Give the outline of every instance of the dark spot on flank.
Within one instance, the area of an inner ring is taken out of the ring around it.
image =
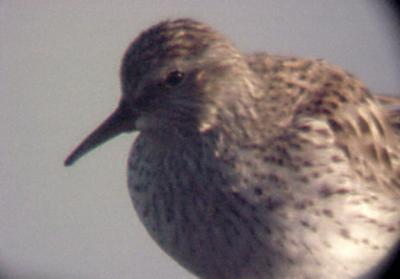
[[[328,209],[323,209],[323,211],[322,211],[325,216],[332,218],[334,215],[332,210]]]
[[[349,231],[346,229],[342,228],[341,230],[340,228],[340,234],[343,238],[347,239],[351,239],[351,237]]]
[[[331,187],[328,185],[323,185],[319,191],[320,196],[323,198],[327,198],[333,195],[333,191]]]
[[[280,178],[275,174],[269,174],[268,176],[268,180],[271,182],[278,183],[276,182],[280,181]]]
[[[303,227],[310,227],[310,226],[309,222],[305,220],[301,220],[300,222]]]
[[[299,210],[303,210],[311,206],[313,206],[314,203],[310,200],[302,200],[300,201],[295,203],[294,206],[295,208]]]
[[[400,189],[400,180],[397,178],[391,178],[390,181],[392,185],[398,189]]]
[[[373,160],[377,161],[378,159],[378,155],[377,150],[375,144],[371,144],[367,146],[367,149],[368,153]]]
[[[317,100],[316,99],[314,103],[316,106],[320,106],[323,105],[323,99],[318,99]]]
[[[293,83],[289,82],[288,84],[287,82],[287,88],[291,89],[292,88],[295,86]]]
[[[328,198],[334,195],[341,195],[349,193],[349,190],[345,188],[333,189],[335,188],[327,184],[323,184],[325,185],[322,185],[319,191],[319,196],[320,194],[321,198]]]
[[[386,148],[382,147],[384,148],[379,149],[381,150],[381,158],[383,162],[388,168],[392,168],[392,165],[390,157]]]
[[[396,232],[396,227],[394,226],[390,226],[388,227],[387,228],[387,232],[392,233]]]
[[[266,208],[272,211],[278,209],[284,205],[285,203],[284,199],[280,197],[273,196],[269,196],[266,201]]]
[[[282,146],[278,146],[277,145],[276,150],[278,153],[280,157],[284,157],[285,158],[290,159],[290,155],[287,150],[286,147]]]
[[[306,176],[301,176],[299,179],[300,181],[304,183],[308,183],[309,182],[309,178]]]
[[[330,88],[333,87],[333,83],[328,81],[329,82],[325,82],[323,86],[326,88]]]
[[[334,192],[336,193],[334,194],[342,194],[340,195],[345,194],[346,194],[350,192],[348,189],[344,188],[340,188]]]
[[[369,134],[371,133],[370,128],[368,123],[363,117],[359,115],[357,119],[358,124],[362,133],[365,134]]]
[[[312,232],[316,232],[317,231],[317,227],[314,225],[313,225],[309,222],[305,220],[300,220],[300,224],[304,227],[312,231]]]
[[[365,238],[363,240],[362,238],[362,243],[367,244],[365,245],[369,245],[369,240]]]
[[[261,196],[263,193],[263,192],[262,188],[258,187],[256,187],[254,188],[254,192],[257,196]]]
[[[292,149],[301,150],[301,148],[302,148],[300,144],[296,143],[291,143],[293,142],[289,143],[289,147]]]
[[[337,163],[343,162],[344,160],[343,158],[338,155],[333,155],[331,158],[332,162]]]
[[[306,91],[306,89],[302,87],[300,88],[299,89],[298,93],[300,94],[304,94]]]
[[[303,167],[313,167],[314,165],[311,161],[305,160],[303,162]]]
[[[316,179],[317,178],[321,177],[321,173],[318,171],[314,171],[316,172],[312,172],[311,175],[312,177]]]
[[[331,128],[334,132],[338,133],[343,131],[343,128],[340,123],[335,120],[331,118],[332,119],[328,119],[328,123]]]
[[[343,151],[347,158],[350,158],[350,151],[347,145],[343,144],[338,144],[338,147]]]
[[[304,132],[308,132],[311,131],[311,127],[308,125],[303,125],[299,127],[299,131],[300,130]]]

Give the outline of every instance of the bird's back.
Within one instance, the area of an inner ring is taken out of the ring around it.
[[[267,96],[265,101],[259,103],[260,114],[264,110],[269,114],[271,100],[277,102],[274,105],[281,133],[287,133],[289,127],[305,134],[309,133],[311,138],[326,138],[331,135],[334,145],[343,151],[357,175],[390,191],[397,192],[400,198],[400,150],[399,146],[400,138],[400,97],[378,95],[373,96],[363,84],[352,75],[333,65],[321,60],[317,60],[267,55],[261,53],[247,56],[249,65],[260,77],[264,81],[266,95],[273,95],[273,97]],[[318,128],[313,132],[313,122],[326,125],[324,129]]]

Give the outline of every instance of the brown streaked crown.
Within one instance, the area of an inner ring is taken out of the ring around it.
[[[134,89],[136,81],[151,69],[174,59],[181,58],[188,60],[199,55],[206,50],[214,43],[223,40],[222,36],[206,25],[191,19],[179,19],[177,20],[170,20],[164,21],[154,26],[140,34],[132,43],[128,48],[123,58],[121,70],[121,76],[123,89]]]

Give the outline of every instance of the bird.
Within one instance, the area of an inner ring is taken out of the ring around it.
[[[121,133],[137,132],[127,163],[128,189],[136,213],[149,234],[162,250],[195,276],[205,279],[346,278],[374,278],[386,264],[400,238],[400,98],[373,93],[354,75],[322,59],[293,57],[261,52],[247,54],[240,51],[230,40],[207,24],[190,18],[178,18],[161,21],[138,35],[128,47],[122,59],[120,74],[122,95],[116,110],[67,157],[63,164],[70,166],[88,152]]]

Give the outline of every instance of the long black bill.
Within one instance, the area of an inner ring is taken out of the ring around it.
[[[135,125],[137,114],[130,110],[125,104],[121,102],[117,109],[95,130],[68,156],[64,162],[64,166],[70,166],[76,161],[84,155],[98,146],[112,138],[124,132],[129,132],[135,130]]]

